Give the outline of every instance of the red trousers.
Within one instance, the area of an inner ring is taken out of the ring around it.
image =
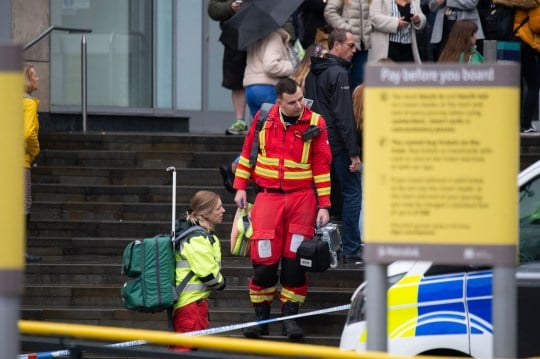
[[[307,285],[305,273],[295,261],[297,248],[303,240],[313,239],[317,211],[315,193],[313,189],[305,189],[307,190],[285,193],[259,192],[251,212],[252,217],[253,233],[251,237],[251,259],[255,269],[250,285],[250,297],[252,303],[259,303],[265,301],[271,301],[275,292],[274,285],[278,282],[277,268],[281,259],[281,273],[279,280],[283,288],[279,298],[283,301],[303,302],[307,293]]]
[[[201,299],[176,309],[173,315],[173,324],[175,332],[182,333],[190,332],[207,329],[209,327],[208,308],[208,303],[207,299]],[[173,346],[174,350],[183,351],[190,350],[190,347]]]

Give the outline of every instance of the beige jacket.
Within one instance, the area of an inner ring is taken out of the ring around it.
[[[247,51],[247,59],[243,82],[244,87],[257,84],[266,84],[275,85],[279,79],[292,75],[294,69],[289,57],[288,43],[289,39],[289,34],[284,30],[280,28],[261,39],[249,45]]]
[[[365,50],[368,50],[371,46],[370,36],[372,29],[369,17],[369,4],[368,0],[349,0],[349,4],[344,7],[344,0],[328,0],[327,4],[324,11],[324,16],[328,24],[335,29],[343,29],[352,33],[354,36],[357,49],[361,49],[361,43],[363,43]]]

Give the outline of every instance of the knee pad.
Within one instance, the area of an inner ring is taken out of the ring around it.
[[[277,271],[278,267],[278,263],[271,265],[263,265],[257,264],[253,265],[254,271],[252,281],[255,285],[267,288],[272,287],[276,285],[278,280]]]
[[[296,262],[296,258],[282,258],[281,267],[281,284],[285,286],[292,287],[298,287],[302,286],[306,284],[306,277],[305,272]]]

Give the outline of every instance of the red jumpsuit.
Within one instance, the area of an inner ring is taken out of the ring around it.
[[[233,187],[238,190],[246,190],[249,181],[253,180],[261,189],[256,198],[251,212],[252,216],[253,233],[251,237],[251,258],[254,269],[254,274],[250,282],[250,299],[252,303],[272,302],[275,294],[278,278],[277,271],[281,258],[281,272],[279,277],[282,288],[280,295],[280,301],[303,303],[307,293],[306,272],[295,263],[296,251],[302,240],[313,238],[317,209],[330,207],[330,173],[331,153],[328,141],[325,121],[321,116],[304,107],[304,112],[296,122],[287,127],[280,115],[278,105],[274,105],[269,112],[263,128],[259,131],[259,149],[256,163],[252,168],[249,163],[250,154],[256,130],[259,112],[255,117],[245,140],[236,172]],[[301,134],[314,124],[320,128],[320,134],[311,140],[303,141]]]

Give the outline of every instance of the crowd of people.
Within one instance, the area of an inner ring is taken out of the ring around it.
[[[363,82],[365,64],[378,62],[382,59],[398,62],[426,63],[431,62],[483,63],[483,40],[515,41],[520,43],[522,72],[522,90],[521,133],[537,133],[532,123],[538,120],[538,98],[540,71],[540,12],[538,4],[521,8],[514,4],[514,0],[304,0],[282,29],[277,29],[282,41],[277,41],[275,33],[271,38],[260,39],[243,50],[234,50],[225,45],[223,68],[223,86],[232,90],[236,118],[227,130],[227,134],[246,135],[250,121],[263,102],[274,102],[276,98],[271,89],[279,78],[291,76],[297,78],[296,71],[301,71],[291,51],[297,45],[301,46],[309,57],[313,56],[313,46],[329,48],[325,40],[332,29],[340,29],[353,33],[355,49],[349,70],[351,92]],[[222,22],[230,18],[242,8],[242,3],[232,0],[211,0],[207,9],[211,18]],[[249,115],[245,116],[246,99],[249,106]],[[237,54],[239,61],[233,60],[231,52]],[[271,40],[273,45],[268,49],[267,43]],[[284,38],[283,29],[290,35]],[[457,23],[458,29],[451,31]],[[233,86],[229,79],[235,79]]]
[[[281,313],[288,318],[283,321],[283,334],[293,341],[304,337],[303,329],[290,316],[297,314],[308,293],[306,273],[295,258],[301,243],[314,237],[316,227],[325,225],[333,216],[342,222],[341,265],[356,268],[362,264],[362,146],[364,71],[366,63],[383,62],[427,62],[477,64],[483,62],[482,39],[521,41],[524,89],[521,131],[530,132],[532,122],[538,115],[538,96],[540,71],[540,7],[512,10],[512,34],[487,29],[493,23],[485,20],[502,4],[485,0],[305,0],[284,25],[250,43],[245,50],[225,47],[223,62],[223,87],[231,90],[236,117],[226,134],[246,135],[240,154],[231,167],[221,168],[227,189],[234,193],[234,201],[239,209],[250,209],[250,255],[253,271],[249,285],[249,298],[259,325],[244,328],[244,336],[256,339],[269,333],[267,323],[275,297],[279,297]],[[181,332],[207,328],[208,322],[207,295],[213,284],[223,290],[226,283],[219,270],[219,250],[200,239],[204,249],[190,252],[194,257],[207,256],[209,263],[204,291],[178,306],[175,316],[175,329]],[[222,220],[223,208],[218,195],[205,192],[207,205],[201,210],[194,204],[189,219],[195,224],[207,224],[209,231]],[[242,9],[243,2],[236,0],[209,0],[208,15],[222,24]],[[257,191],[253,206],[248,201],[248,188],[252,184]],[[306,50],[302,58],[298,60],[292,49],[299,45]],[[189,261],[189,245],[178,257]],[[272,104],[268,112],[260,110],[264,103]],[[245,119],[246,105],[249,109],[250,120]]]

